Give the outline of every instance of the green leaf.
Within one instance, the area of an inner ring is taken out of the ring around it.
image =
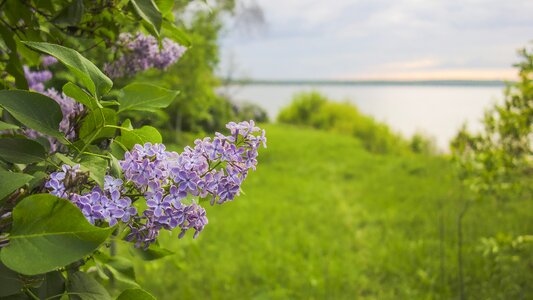
[[[142,260],[149,261],[156,260],[164,257],[169,256],[174,254],[174,252],[164,248],[162,248],[155,244],[151,244],[149,248],[145,250],[137,248],[130,248],[133,255],[142,259]]]
[[[108,161],[104,158],[93,156],[87,155],[81,157],[80,164],[80,169],[83,171],[87,170],[90,174],[89,173],[90,178],[94,180],[99,186],[104,187],[104,179],[107,169],[108,165]]]
[[[0,297],[5,297],[11,295],[16,294],[20,292],[24,285],[20,278],[19,274],[9,269],[0,262]]]
[[[166,107],[171,104],[179,92],[144,83],[132,83],[123,88],[118,97],[118,101],[120,102],[119,113],[127,110],[152,111]]]
[[[120,142],[120,141],[115,140],[111,143],[110,148],[111,154],[115,157],[123,160],[125,152],[129,149],[125,149],[125,145],[124,147]]]
[[[143,127],[129,131],[121,130],[121,136],[117,137],[116,140],[123,145],[128,149],[131,150],[135,144],[140,144],[142,145],[148,142],[153,143],[162,143],[162,137],[160,133],[159,133],[157,129],[151,126],[143,126]]]
[[[27,174],[10,172],[8,171],[0,171],[0,199],[4,198],[33,179],[33,176]]]
[[[136,289],[129,289],[125,290],[118,296],[117,300],[155,300],[156,298],[145,290],[138,288],[134,288]]]
[[[112,176],[116,178],[122,178],[122,173],[119,161],[112,153],[109,153],[108,156],[109,156],[110,166],[110,171]]]
[[[162,25],[163,33],[171,39],[177,42],[181,45],[187,47],[191,47],[192,43],[189,37],[186,32],[179,28],[173,23],[167,20],[164,20]]]
[[[126,286],[140,288],[139,284],[135,280],[135,273],[133,263],[128,259],[124,257],[118,256],[111,257],[101,253],[94,258],[103,264],[103,266],[107,271],[116,281],[121,283]]]
[[[162,15],[157,6],[153,0],[131,0],[130,2],[139,16],[148,23],[156,35],[160,35],[159,34],[161,28],[162,20]]]
[[[111,299],[111,297],[105,288],[97,282],[94,278],[87,274],[78,270],[77,272],[68,275],[67,290],[68,293],[73,293],[70,295],[70,299],[91,300],[106,300]]]
[[[18,126],[0,121],[0,131],[7,130],[15,130],[19,128]]]
[[[79,131],[79,136],[84,142],[89,143],[102,138],[112,137],[115,135],[116,129],[114,128],[104,128],[105,125],[116,125],[118,120],[116,113],[113,109],[105,108],[92,111],[82,120],[82,124]]]
[[[72,159],[61,153],[55,153],[54,156],[58,158],[60,160],[65,164],[70,165],[68,166],[73,166],[79,163],[74,162]]]
[[[29,182],[28,186],[30,190],[37,187],[41,185],[48,176],[48,174],[44,172],[40,171],[35,171],[37,172],[32,173],[32,175],[34,178]]]
[[[113,84],[111,80],[92,63],[75,50],[58,45],[46,43],[25,41],[24,44],[34,49],[53,56],[57,58],[61,62],[73,73],[78,77],[85,88],[94,96],[99,99],[110,90]]]
[[[0,157],[6,161],[13,163],[27,164],[34,163],[42,161],[46,158],[46,152],[43,146],[39,143],[35,141],[29,139],[17,138],[0,138]]]
[[[4,90],[0,92],[0,105],[10,113],[13,117],[26,126],[30,128],[50,136],[56,137],[64,140],[63,135],[58,131],[59,125],[62,119],[62,113],[59,104],[52,99],[39,93],[20,90]]]
[[[84,105],[90,109],[90,110],[94,110],[98,108],[102,108],[102,106],[96,99],[89,95],[82,89],[74,83],[69,82],[63,86],[63,91],[67,96]]]
[[[66,199],[62,199],[49,194],[37,194],[26,197],[13,209],[13,225],[9,245],[2,249],[0,255],[1,261],[9,268],[24,275],[34,275],[48,272],[72,263],[95,251],[110,235],[115,227],[101,228],[91,225],[85,218],[79,208]]]
[[[157,6],[162,15],[164,16],[168,14],[172,14],[172,9],[174,6],[174,0],[155,0],[155,3]]]
[[[61,272],[57,271],[53,271],[45,274],[44,276],[44,280],[40,287],[37,289],[37,293],[41,299],[46,299],[50,297],[61,295],[65,292],[65,281]],[[59,300],[59,297],[55,298]]]
[[[64,25],[71,25],[71,26],[79,24],[81,22],[84,12],[84,7],[83,0],[73,0],[71,4],[65,7],[52,21],[57,24]]]

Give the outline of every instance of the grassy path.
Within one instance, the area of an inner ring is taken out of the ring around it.
[[[161,238],[163,246],[176,251],[176,255],[156,263],[139,265],[137,269],[141,283],[162,299],[393,299],[435,298],[428,295],[441,294],[445,300],[456,293],[455,234],[457,212],[460,206],[455,182],[447,162],[439,158],[384,156],[374,155],[365,151],[356,139],[324,132],[271,125],[267,126],[268,148],[260,153],[258,170],[250,175],[243,188],[246,194],[235,201],[221,206],[208,208],[209,225],[196,241],[189,236],[179,241],[175,235]],[[483,228],[470,227],[465,236],[480,236],[491,233],[490,226]],[[474,224],[476,218],[474,212],[472,217],[464,222]]]

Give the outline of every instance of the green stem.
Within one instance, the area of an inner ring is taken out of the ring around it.
[[[80,155],[84,152],[87,147],[91,144],[98,134],[100,134],[101,131],[103,127],[101,127],[97,129],[89,140],[78,153],[75,159],[78,159]]]
[[[112,128],[124,130],[128,131],[132,131],[132,129],[120,126],[112,125],[104,125],[104,128]]]
[[[24,291],[29,297],[36,300],[40,300],[40,298],[33,293],[29,288],[25,288]]]

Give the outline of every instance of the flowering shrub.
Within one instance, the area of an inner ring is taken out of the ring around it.
[[[45,185],[51,195],[68,199],[80,209],[87,220],[92,224],[108,224],[112,227],[120,221],[127,223],[131,232],[125,239],[135,242],[136,246],[146,248],[155,241],[161,229],[171,230],[177,227],[181,228],[180,239],[190,227],[195,229],[195,239],[207,223],[204,209],[195,202],[185,206],[181,201],[188,197],[210,198],[211,205],[233,200],[240,192],[240,186],[250,169],[255,169],[257,162],[257,151],[261,144],[266,145],[265,131],[259,136],[253,135],[260,129],[251,122],[231,123],[227,126],[231,131],[230,137],[219,134],[212,140],[208,138],[195,140],[195,148],[187,147],[181,154],[165,151],[165,145],[147,143],[143,146],[136,144],[132,150],[125,153],[125,158],[119,162],[125,181],[106,174],[103,188],[94,185],[89,189],[85,188],[88,178],[80,169],[80,165],[71,166],[63,165],[62,170],[52,173]],[[132,203],[140,199],[145,199],[147,207],[140,215]]]
[[[22,42],[30,48],[50,56],[43,57],[41,63],[44,69],[60,61],[77,80],[64,85],[62,91],[45,87],[53,75],[48,69],[36,71],[25,66],[24,71],[30,90],[0,90],[0,104],[4,117],[0,123],[0,275],[11,283],[10,288],[0,291],[0,297],[16,295],[37,298],[57,298],[68,295],[85,299],[83,295],[110,300],[110,294],[100,284],[101,280],[111,282],[111,293],[120,294],[119,299],[135,299],[139,297],[153,297],[138,287],[131,275],[114,265],[118,258],[123,265],[125,258],[106,255],[106,249],[120,241],[131,244],[146,256],[160,257],[169,254],[156,243],[160,230],[179,230],[178,238],[182,238],[189,229],[193,229],[195,239],[208,223],[206,212],[200,203],[222,204],[240,195],[242,183],[257,165],[258,149],[266,144],[265,132],[255,126],[253,121],[227,124],[228,134],[216,133],[214,137],[199,139],[180,153],[167,151],[156,128],[149,126],[134,129],[123,113],[130,111],[152,111],[166,107],[176,98],[177,92],[148,84],[132,83],[112,94],[112,81],[91,62],[70,48],[42,42]],[[163,40],[164,49],[151,55],[149,66],[161,68],[179,58],[183,51]],[[135,45],[153,40],[138,35]],[[114,285],[118,281],[134,290]]]

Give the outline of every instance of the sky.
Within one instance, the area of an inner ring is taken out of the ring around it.
[[[246,77],[255,79],[362,80],[484,79],[510,80],[515,78],[515,72],[511,65],[519,60],[515,50],[528,45],[533,47],[533,0],[390,0],[328,0],[255,0],[262,9],[265,21],[263,25],[251,28],[244,22],[233,22],[221,38],[222,50],[221,75],[232,73],[234,77]],[[248,4],[253,0],[243,0]]]

